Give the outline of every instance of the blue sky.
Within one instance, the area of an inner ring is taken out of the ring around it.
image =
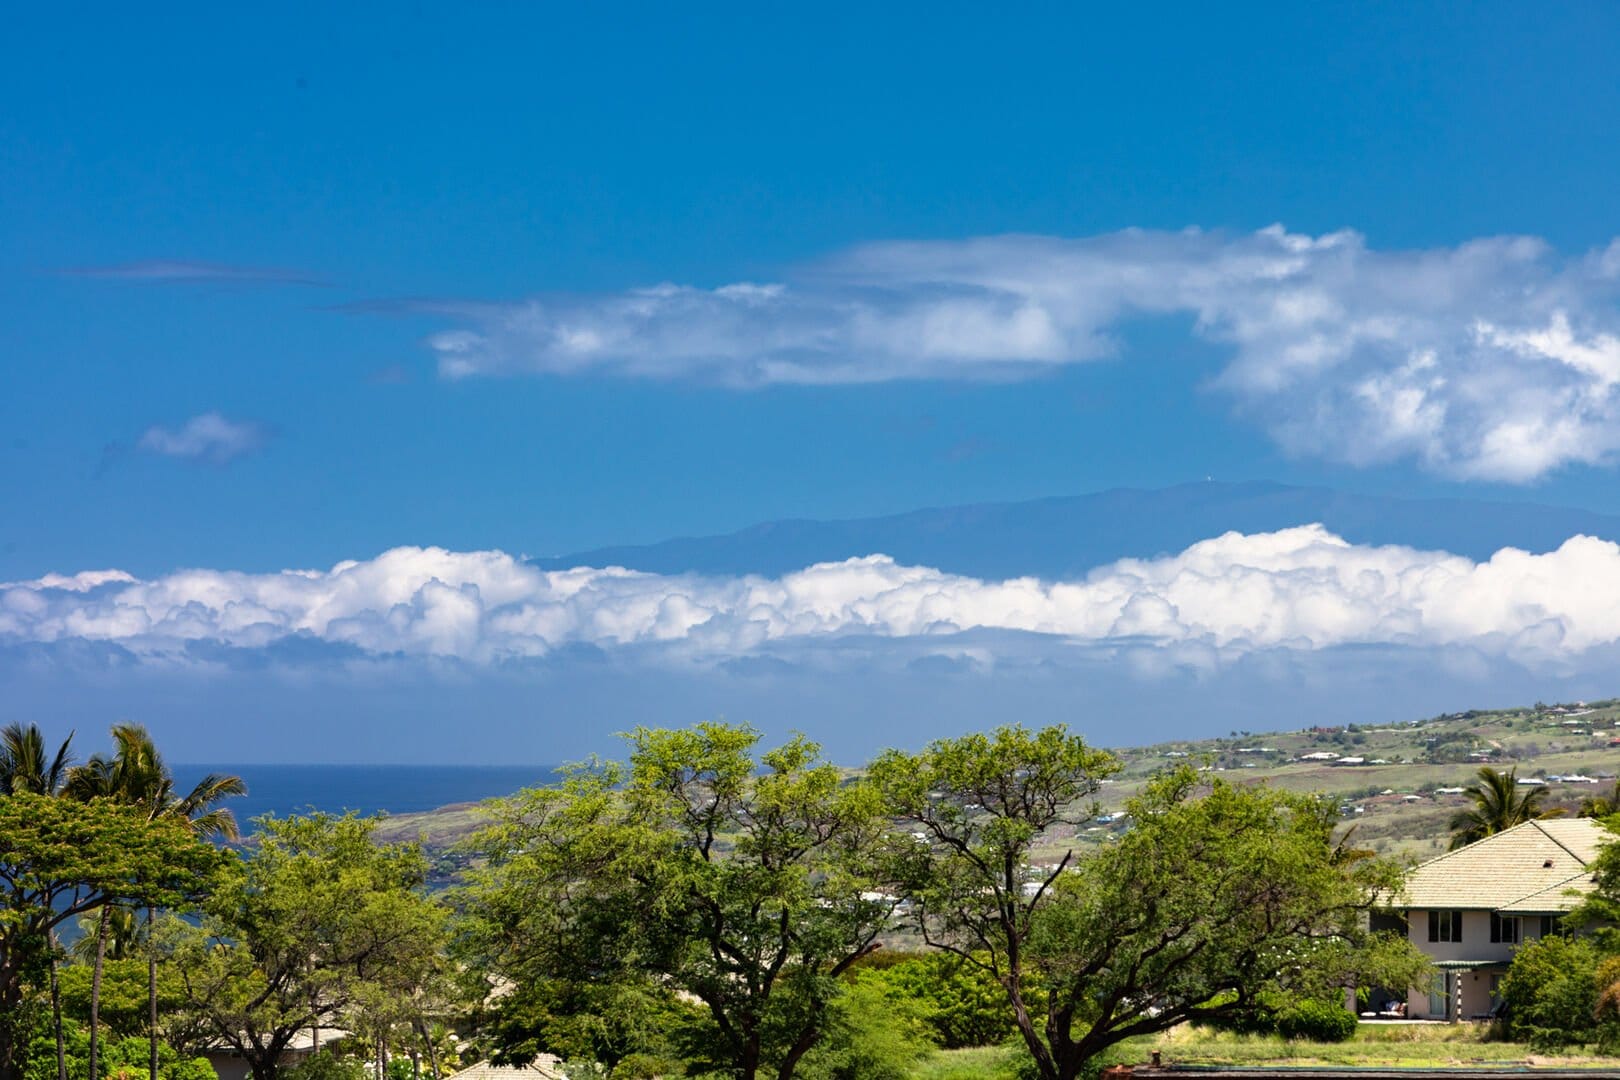
[[[1116,12],[1033,6],[992,13],[971,6],[611,8],[287,5],[254,15],[202,4],[154,13],[96,4],[13,14],[0,70],[0,430],[0,583],[113,568],[146,582],[191,566],[255,575],[373,558],[400,545],[538,555],[727,530],[778,517],[851,517],[925,506],[1217,479],[1269,479],[1374,492],[1525,499],[1620,512],[1608,430],[1620,416],[1606,367],[1618,327],[1620,84],[1612,72],[1620,15],[1608,4],[1167,7]],[[311,670],[184,672],[143,652],[83,696],[67,642],[121,642],[120,631],[72,632],[12,626],[14,651],[52,644],[52,659],[12,661],[20,718],[123,712],[172,729],[179,756],[269,752],[245,728],[311,710]],[[441,726],[470,679],[490,725],[529,733],[520,753],[549,761],[567,725],[589,712],[609,731],[662,700],[693,714],[790,712],[808,684],[744,685],[618,656],[636,687],[616,698],[578,674],[427,670],[465,650],[437,644],[408,669],[432,702],[412,730]],[[397,753],[377,732],[399,708],[349,669],[323,673],[321,702],[345,702],[332,757]],[[1461,674],[1448,695],[1571,688],[1594,663],[1564,656],[1499,685]],[[1075,681],[1038,685],[999,666],[967,696],[1028,695],[1059,712]],[[1264,638],[1336,687],[1349,677],[1310,649],[1388,645],[1378,634],[1327,636],[1308,648]],[[1333,309],[1301,331],[1268,268],[1285,263],[1300,292]],[[1174,714],[1187,699],[1155,682],[1098,697]],[[875,661],[850,679],[903,701],[914,686]],[[1234,709],[1275,685],[1216,664]],[[254,701],[255,725],[209,721]],[[732,641],[724,662],[759,659],[757,646]],[[976,643],[989,666],[1018,649]],[[246,646],[215,620],[202,636]],[[1336,360],[1301,359],[1331,337]]]

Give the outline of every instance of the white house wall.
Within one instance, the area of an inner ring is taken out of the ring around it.
[[[1486,911],[1463,910],[1462,915],[1463,940],[1459,942],[1432,942],[1428,940],[1429,914],[1427,910],[1413,910],[1408,913],[1408,938],[1411,944],[1434,961],[1510,961],[1518,945],[1510,943],[1494,943],[1490,941],[1491,913]],[[1523,942],[1540,937],[1540,916],[1524,916],[1519,919]]]

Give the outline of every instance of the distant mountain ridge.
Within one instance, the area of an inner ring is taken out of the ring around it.
[[[1401,498],[1264,482],[1202,482],[1150,490],[1123,488],[1082,495],[925,509],[859,520],[775,520],[723,535],[678,538],[648,545],[609,547],[531,561],[541,569],[615,565],[648,572],[778,576],[817,563],[883,552],[899,561],[987,579],[1018,577],[1069,578],[1118,559],[1171,553],[1227,531],[1262,532],[1316,522],[1356,544],[1396,544],[1451,552],[1479,560],[1508,545],[1535,552],[1551,551],[1576,533],[1620,541],[1620,517],[1581,509],[1492,500]]]

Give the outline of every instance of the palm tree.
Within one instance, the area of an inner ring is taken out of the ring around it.
[[[1515,769],[1503,773],[1489,766],[1479,768],[1477,782],[1466,794],[1474,805],[1455,814],[1449,824],[1452,835],[1450,849],[1454,850],[1531,820],[1562,816],[1563,809],[1543,809],[1542,802],[1546,792],[1539,786],[1525,786],[1521,792]]]
[[[100,911],[94,918],[87,914],[79,918],[78,923],[81,935],[66,951],[74,960],[81,963],[93,962],[98,946],[98,928],[103,935],[100,944],[106,959],[117,961],[132,959],[138,952],[142,937],[142,927],[134,912],[119,905],[107,909],[104,923]]]
[[[245,784],[239,776],[209,773],[184,796],[177,795],[173,778],[145,727],[137,724],[120,724],[111,728],[116,750],[112,756],[93,755],[86,764],[72,770],[67,779],[67,793],[80,798],[108,797],[143,809],[149,821],[171,819],[183,821],[197,836],[238,840],[239,831],[232,812],[217,805],[222,800],[247,793]],[[108,909],[103,907],[98,924],[91,999],[89,1080],[97,1080],[99,1002],[101,978],[104,965]],[[149,1080],[157,1080],[158,1065],[156,953],[148,949]],[[155,921],[155,908],[147,906],[148,927]]]
[[[54,755],[48,755],[42,731],[32,723],[26,727],[14,722],[0,729],[0,796],[22,792],[52,796],[59,795],[72,766],[70,746],[74,733],[65,738]],[[50,991],[59,1080],[66,1080],[66,1063],[58,978],[59,947],[53,931],[51,937]]]
[[[62,743],[54,756],[48,756],[43,735],[37,725],[31,724],[25,728],[19,723],[11,723],[0,730],[0,796],[22,792],[49,795],[57,795],[70,770],[72,732]]]

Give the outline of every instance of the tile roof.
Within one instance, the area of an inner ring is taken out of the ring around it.
[[[1535,819],[1419,865],[1406,876],[1404,907],[1420,909],[1444,908],[1514,910],[1524,913],[1553,913],[1571,910],[1580,900],[1564,891],[1589,880],[1585,869],[1611,835],[1593,819]]]
[[[566,1080],[559,1059],[549,1054],[539,1054],[529,1066],[499,1066],[485,1060],[453,1074],[448,1080]]]
[[[1556,914],[1567,912],[1584,900],[1586,896],[1595,890],[1595,885],[1590,874],[1584,871],[1571,878],[1540,892],[1522,898],[1499,909],[1502,913],[1523,915],[1540,914]]]

